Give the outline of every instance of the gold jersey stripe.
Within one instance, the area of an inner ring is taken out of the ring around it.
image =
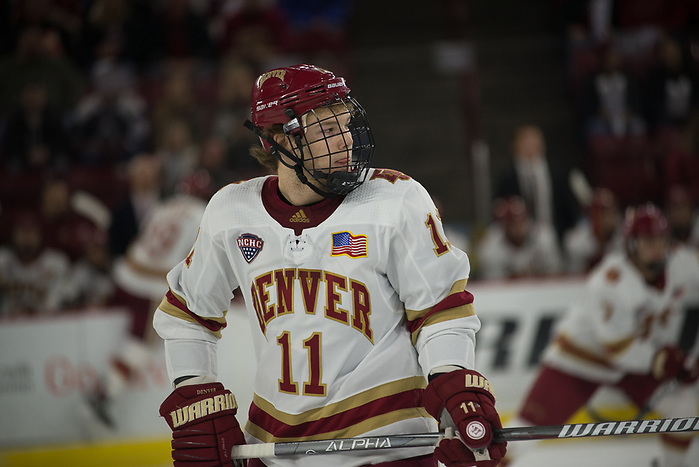
[[[373,430],[401,421],[416,418],[430,418],[430,415],[422,407],[415,407],[396,410],[385,414],[381,414],[345,428],[320,434],[294,438],[278,438],[251,422],[249,420],[245,428],[248,433],[265,443],[276,442],[305,441],[335,438],[355,437],[367,432]]]
[[[431,307],[426,309],[420,310],[410,310],[406,309],[406,314],[409,321],[415,321],[423,317],[429,313],[434,307]],[[454,283],[451,288],[445,299],[449,296],[458,293],[465,291],[466,286],[468,279],[463,279]]]
[[[342,412],[356,408],[378,399],[414,389],[424,389],[427,383],[424,377],[420,376],[415,376],[391,382],[372,388],[338,402],[319,408],[309,410],[300,414],[291,414],[279,411],[274,405],[256,394],[253,395],[253,403],[262,410],[276,419],[288,425],[296,425],[325,418]]]
[[[162,300],[159,306],[160,310],[167,314],[185,321],[201,325],[203,323],[194,318],[193,312],[188,313],[181,308],[169,302],[166,295]],[[213,321],[222,324],[226,324],[226,318],[227,310],[225,310],[222,317],[199,317],[203,321]],[[185,299],[174,292],[170,288],[170,293],[180,302],[183,308],[189,310]],[[222,337],[221,331],[212,331],[204,326],[206,329],[219,339]]]
[[[424,327],[451,320],[472,316],[476,314],[475,309],[472,303],[471,303],[457,307],[443,310],[442,310],[428,317],[420,327],[411,334],[411,339],[414,346],[416,344],[420,330]]]

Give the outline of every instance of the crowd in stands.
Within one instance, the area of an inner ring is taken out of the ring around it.
[[[552,0],[551,5],[559,22],[566,46],[566,63],[571,105],[577,117],[578,142],[585,150],[583,173],[573,174],[557,173],[547,165],[545,141],[541,128],[527,124],[514,129],[512,149],[513,164],[496,182],[493,221],[472,254],[479,267],[476,274],[486,278],[536,277],[584,273],[609,251],[623,247],[620,230],[623,211],[629,205],[651,202],[663,208],[670,221],[674,242],[699,247],[699,220],[696,209],[699,198],[699,2],[691,0]]]
[[[60,309],[110,304],[113,297],[112,264],[125,254],[153,211],[177,193],[178,182],[193,173],[204,169],[217,187],[265,173],[247,151],[257,138],[241,124],[249,115],[249,96],[255,77],[270,68],[307,61],[347,75],[351,72],[348,57],[348,26],[352,0],[0,0],[0,316],[50,313]]]
[[[352,0],[0,0],[0,288],[0,316],[51,312],[58,309],[110,304],[115,289],[110,276],[113,262],[124,255],[155,207],[176,194],[178,182],[195,171],[205,170],[217,187],[266,172],[247,153],[255,138],[242,124],[249,114],[249,93],[256,75],[273,67],[302,62],[316,63],[351,79],[349,27]],[[693,0],[553,0],[564,28],[572,105],[578,114],[580,143],[587,149],[584,173],[590,187],[576,190],[567,174],[554,173],[546,162],[545,137],[539,127],[527,124],[514,129],[512,170],[500,177],[493,193],[493,222],[482,239],[470,238],[460,243],[472,246],[474,278],[542,277],[585,273],[608,250],[621,247],[619,223],[624,206],[651,200],[666,209],[677,241],[699,245],[699,229],[694,210],[699,194],[699,31],[699,5]],[[13,287],[16,302],[9,299],[8,287]]]

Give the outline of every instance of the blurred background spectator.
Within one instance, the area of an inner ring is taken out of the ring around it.
[[[12,230],[10,245],[0,248],[0,316],[5,317],[32,316],[50,314],[58,311],[64,299],[64,282],[70,268],[69,258],[63,252],[46,247],[40,219],[34,213],[26,212],[16,217]]]
[[[528,211],[535,222],[554,227],[558,236],[562,235],[564,231],[572,226],[576,219],[578,207],[568,186],[568,177],[563,175],[558,168],[550,168],[547,157],[545,137],[541,128],[535,125],[521,125],[514,130],[511,146],[512,164],[500,176],[495,195],[499,198],[513,196],[520,196],[524,201]]]
[[[526,204],[522,198],[515,197],[499,198],[494,201],[493,208],[494,222],[489,226],[477,247],[477,255],[481,278],[490,279],[539,278],[562,273],[562,258],[555,232],[550,224],[535,222],[527,210]]]
[[[621,218],[616,198],[611,190],[604,188],[597,188],[593,191],[591,200],[584,216],[580,218],[577,224],[566,232],[563,241],[564,252],[566,263],[566,271],[570,274],[581,274],[589,272],[606,254],[612,251],[621,251],[623,244],[623,238],[621,226]]]
[[[110,225],[108,230],[110,251],[113,256],[118,256],[124,254],[132,241],[139,233],[145,220],[160,200],[163,194],[162,171],[162,165],[160,159],[151,154],[144,153],[138,155],[131,160],[127,166],[128,186],[128,191],[125,198],[116,205],[112,212]]]

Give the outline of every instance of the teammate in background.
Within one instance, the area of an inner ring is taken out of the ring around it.
[[[562,258],[554,229],[548,224],[534,222],[530,216],[522,197],[497,198],[493,204],[494,221],[489,227],[477,247],[479,263],[479,277],[486,279],[511,279],[527,277],[544,277],[562,272]]]
[[[51,314],[58,311],[64,299],[63,280],[70,270],[70,261],[67,255],[60,251],[45,247],[39,215],[29,212],[18,214],[11,233],[11,241],[9,246],[0,248],[0,317],[7,318],[22,316],[34,316],[42,314]]]
[[[88,396],[88,402],[102,423],[114,427],[114,421],[109,411],[109,403],[123,391],[132,376],[147,364],[155,337],[150,330],[154,310],[168,289],[166,275],[171,268],[186,257],[196,236],[206,203],[214,191],[213,182],[206,171],[202,170],[184,176],[177,185],[175,194],[156,205],[144,224],[143,230],[131,245],[125,255],[116,259],[113,269],[115,288],[114,305],[123,306],[130,315],[131,328],[128,337],[119,351],[114,355],[106,374],[94,392]]]
[[[565,233],[563,241],[566,261],[566,271],[570,274],[580,274],[589,272],[604,256],[613,251],[621,251],[623,247],[623,239],[621,218],[616,198],[611,190],[604,188],[597,188],[593,191],[591,201],[587,210],[587,214],[576,226]]]
[[[689,417],[697,414],[697,398],[691,385],[699,372],[696,361],[676,346],[683,300],[689,292],[699,287],[699,261],[695,252],[681,248],[670,253],[668,222],[657,206],[647,204],[627,209],[624,224],[625,251],[610,253],[589,276],[585,301],[574,305],[560,324],[543,358],[543,364],[512,426],[549,425],[563,424],[590,399],[600,386],[611,386],[621,391],[641,408],[663,383],[676,379],[680,384],[670,397],[666,397],[654,408],[662,417]],[[690,467],[685,457],[690,445],[691,435],[669,434],[662,436],[663,458],[662,467]],[[510,461],[531,443],[518,443],[507,455]]]
[[[395,170],[369,168],[375,147],[364,109],[351,96],[344,79],[313,65],[298,65],[264,72],[252,89],[252,122],[245,123],[261,137],[262,147],[253,147],[251,154],[277,174],[223,187],[209,202],[192,252],[167,275],[170,288],[155,315],[154,326],[165,342],[168,371],[175,388],[159,409],[173,431],[173,459],[197,465],[232,465],[229,452],[234,444],[415,433],[437,430],[436,419],[456,426],[462,437],[443,440],[437,448],[413,448],[311,457],[252,460],[247,465],[303,466],[436,466],[437,459],[448,465],[495,467],[505,452],[505,443],[492,443],[493,429],[501,425],[490,383],[474,369],[474,338],[481,324],[473,309],[473,296],[464,289],[470,273],[467,255],[449,245],[429,195],[418,182]],[[257,362],[253,397],[244,436],[235,417],[237,409],[232,394],[217,381],[216,341],[221,337],[233,291],[240,287],[250,319],[250,331]],[[476,462],[471,448],[485,447],[486,459]]]

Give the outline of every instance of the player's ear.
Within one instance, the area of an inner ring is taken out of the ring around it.
[[[272,136],[275,142],[280,145],[286,149],[291,149],[290,146],[289,141],[285,134],[281,133],[276,133],[272,135]]]

